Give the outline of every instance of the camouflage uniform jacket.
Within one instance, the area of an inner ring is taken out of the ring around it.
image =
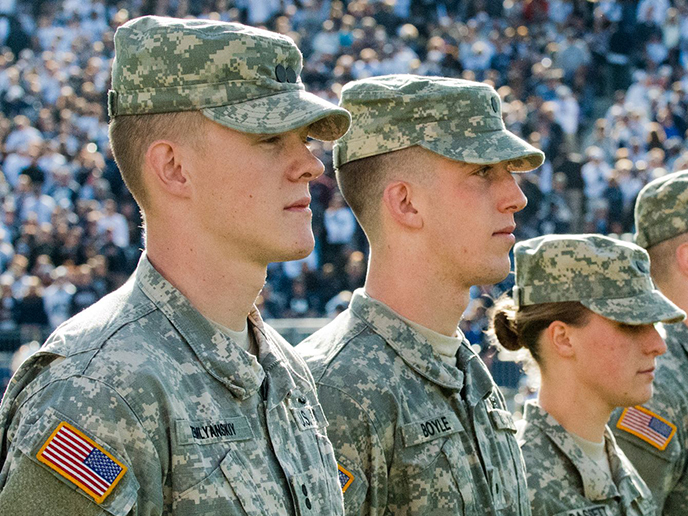
[[[457,354],[458,368],[445,365],[426,340],[384,305],[357,291],[353,296],[350,307],[329,325],[296,347],[313,371],[322,405],[330,422],[328,434],[333,443],[339,466],[347,515],[476,515],[530,515],[523,461],[515,437],[515,426],[501,394],[483,363],[464,340]]]
[[[20,509],[29,497],[26,489],[49,493],[50,510],[30,514],[189,515],[336,515],[344,513],[332,446],[325,433],[326,420],[318,403],[313,379],[302,360],[274,330],[263,324],[256,309],[248,318],[259,349],[259,361],[211,326],[186,298],[156,271],[144,255],[133,277],[121,288],[59,327],[39,352],[26,361],[12,379],[0,408],[0,514],[24,514]],[[40,449],[62,422],[102,448],[103,453],[128,468],[112,491],[99,503],[58,471],[39,462]]]
[[[551,416],[535,403],[527,403],[525,410],[524,424],[519,433],[519,441],[526,464],[528,488],[534,516],[654,516],[656,508],[648,488],[618,446],[609,428],[605,430],[605,446],[613,479],[584,453],[568,432]]]
[[[660,430],[661,436],[653,435],[649,429],[633,434],[623,429],[627,426],[621,422],[621,428],[616,427],[625,411],[619,409],[613,414],[610,425],[616,436],[620,446],[645,480],[653,494],[662,515],[688,515],[688,328],[682,323],[664,325],[667,332],[667,353],[657,358],[658,365],[654,385],[654,396],[641,407],[651,413],[652,420],[648,423],[656,430]]]

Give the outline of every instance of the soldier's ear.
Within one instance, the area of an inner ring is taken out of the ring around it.
[[[688,278],[688,242],[684,242],[677,247],[675,254],[676,265],[681,274],[686,278]]]
[[[411,184],[404,181],[393,181],[386,186],[383,195],[383,207],[391,218],[398,224],[409,229],[421,229],[423,226],[423,220],[421,215],[414,205],[414,190]]]
[[[569,358],[575,356],[575,351],[572,337],[573,327],[561,321],[554,321],[545,329],[545,335],[547,339],[551,344],[551,347],[555,354],[564,358]]]
[[[189,197],[191,192],[189,178],[182,159],[182,150],[178,145],[173,142],[165,140],[156,140],[148,148],[145,155],[145,171],[149,176],[149,184],[153,182],[155,190],[160,190],[169,195],[176,197]]]

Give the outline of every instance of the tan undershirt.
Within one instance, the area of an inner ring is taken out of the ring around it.
[[[218,330],[228,337],[240,347],[251,354],[257,357],[257,348],[255,340],[248,330],[248,326],[247,321],[242,331],[236,331],[209,319],[207,320]]]
[[[613,479],[608,458],[606,452],[604,438],[602,442],[593,442],[582,438],[574,434],[569,433],[573,439],[585,454],[587,456],[594,461],[596,465],[607,473]]]

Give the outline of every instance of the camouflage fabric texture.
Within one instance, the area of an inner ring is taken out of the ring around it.
[[[302,55],[292,40],[285,36],[235,23],[148,16],[134,19],[119,27],[115,35],[115,56],[112,73],[112,88],[108,95],[110,117],[127,115],[199,110],[208,118],[222,125],[242,132],[272,134],[285,132],[311,125],[310,135],[316,139],[333,140],[343,135],[349,127],[350,115],[344,110],[306,91],[299,77],[302,67]]]
[[[667,353],[657,358],[657,368],[652,399],[646,403],[642,407],[657,415],[676,427],[675,432],[663,450],[647,441],[616,426],[623,411],[619,409],[613,413],[609,424],[617,439],[619,445],[636,468],[651,490],[659,509],[658,514],[669,516],[685,515],[688,507],[688,328],[683,324],[664,325],[667,333]]]
[[[656,510],[650,491],[617,444],[609,428],[605,428],[605,446],[610,466],[612,478],[583,452],[570,434],[551,416],[535,403],[529,402],[525,406],[524,423],[519,430],[518,439],[526,465],[528,488],[534,516],[655,516]]]
[[[333,155],[335,168],[348,162],[413,146],[419,145],[449,159],[478,164],[493,164],[508,160],[511,171],[528,171],[538,167],[545,161],[543,153],[506,129],[502,118],[500,97],[491,86],[476,82],[450,78],[407,75],[390,75],[349,82],[342,90],[340,105],[351,112],[353,122],[350,131],[335,144]]]
[[[144,255],[132,279],[127,284],[61,326],[38,353],[32,356],[14,376],[0,407],[0,513],[21,514],[27,497],[21,488],[31,478],[32,497],[42,500],[46,513],[73,516],[78,506],[79,514],[140,515],[343,515],[342,496],[332,447],[325,430],[327,422],[317,399],[313,379],[304,363],[278,334],[262,322],[256,310],[249,316],[249,325],[258,346],[258,360],[214,328],[188,301],[152,267]],[[102,503],[97,504],[80,488],[36,459],[37,451],[60,423],[65,421],[93,440],[128,468],[123,477]]]
[[[316,379],[320,401],[330,422],[328,434],[335,448],[347,515],[458,516],[530,515],[523,463],[515,437],[516,429],[503,397],[483,363],[464,340],[457,353],[457,368],[445,364],[422,335],[409,326],[385,305],[356,290],[349,308],[328,325],[298,345],[296,349],[305,359]]]
[[[685,319],[685,313],[655,288],[650,276],[650,265],[648,253],[639,246],[599,235],[550,235],[531,239],[515,244],[514,251],[516,285],[513,291],[513,297],[517,306],[522,306],[553,302],[578,301],[593,312],[610,319],[627,324],[648,324],[658,322],[676,322]]]
[[[646,249],[659,243],[684,233],[688,232],[688,169],[657,178],[645,186],[638,195],[635,206],[635,217],[636,231],[635,240],[638,245]]]

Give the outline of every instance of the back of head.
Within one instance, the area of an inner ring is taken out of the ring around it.
[[[640,192],[636,200],[635,209],[636,243],[643,248],[648,249],[667,240],[688,232],[688,171],[684,170],[660,177],[647,184]]]
[[[486,84],[458,79],[409,75],[391,75],[350,82],[343,88],[340,105],[352,113],[352,128],[335,143],[333,158],[342,192],[365,229],[367,204],[377,200],[369,201],[373,191],[379,196],[381,190],[379,179],[364,176],[384,173],[385,169],[402,167],[411,168],[418,163],[407,161],[423,154],[405,150],[419,147],[448,159],[475,164],[492,164],[508,161],[511,171],[529,171],[541,165],[544,160],[544,154],[506,129],[501,114],[501,101],[495,89]]]
[[[135,184],[147,144],[162,136],[155,131],[170,132],[174,136],[190,132],[194,128],[171,115],[183,113],[195,114],[236,131],[259,134],[277,134],[308,126],[310,137],[331,141],[346,133],[351,119],[346,111],[306,91],[299,76],[302,68],[302,55],[289,37],[235,23],[148,16],[134,19],[119,27],[115,35],[115,55],[112,72],[112,88],[108,93],[108,111],[113,122],[111,126],[111,141],[114,155],[128,185]],[[155,115],[168,115],[166,123],[156,122]],[[131,126],[143,126],[132,132]]]
[[[575,325],[585,322],[589,311],[614,321],[634,325],[681,321],[686,314],[655,288],[649,275],[650,265],[648,253],[638,246],[599,235],[549,235],[517,243],[514,249],[516,283],[513,290],[513,299],[501,298],[492,312],[492,330],[501,344],[508,349],[516,349],[526,345],[537,360],[537,337],[550,323],[556,320]]]

